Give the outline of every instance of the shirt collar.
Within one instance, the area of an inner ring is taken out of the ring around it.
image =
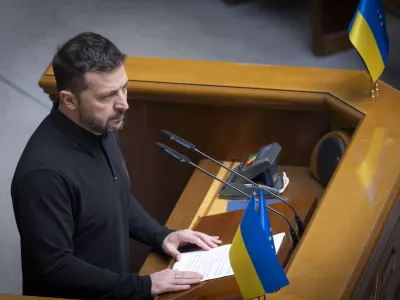
[[[70,119],[57,109],[53,109],[50,114],[50,117],[55,126],[71,139],[82,147],[89,151],[92,155],[96,155],[101,149],[101,145],[100,145],[103,135],[96,135],[78,125]]]

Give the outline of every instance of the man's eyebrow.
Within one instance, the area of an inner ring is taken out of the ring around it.
[[[110,95],[115,94],[117,93],[119,89],[117,89],[115,90],[106,91],[106,92],[100,94],[100,95],[98,96],[103,97]],[[128,85],[129,81],[128,79],[125,84],[121,87],[124,88]]]

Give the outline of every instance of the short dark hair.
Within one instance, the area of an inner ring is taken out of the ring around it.
[[[69,90],[78,96],[87,87],[84,80],[85,73],[94,71],[109,72],[122,65],[126,56],[111,41],[99,34],[91,32],[83,32],[73,37],[63,44],[59,46],[57,51],[52,61],[52,65],[58,90]]]

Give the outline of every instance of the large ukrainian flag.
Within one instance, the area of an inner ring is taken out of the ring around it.
[[[256,200],[254,195],[250,200],[242,219],[239,227],[232,242],[229,255],[231,266],[243,298],[248,299],[255,298],[268,293],[274,292],[289,284],[287,277],[276,255],[270,223],[263,196],[262,190],[260,189],[259,209],[256,211]]]
[[[374,83],[378,79],[383,72],[388,55],[389,49],[389,45],[384,12],[381,0],[361,0],[355,13],[348,29],[349,31],[349,37],[352,43],[362,58]]]

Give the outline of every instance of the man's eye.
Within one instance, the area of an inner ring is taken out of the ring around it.
[[[113,95],[114,94],[109,94],[102,97],[104,99],[108,99],[112,97]]]

